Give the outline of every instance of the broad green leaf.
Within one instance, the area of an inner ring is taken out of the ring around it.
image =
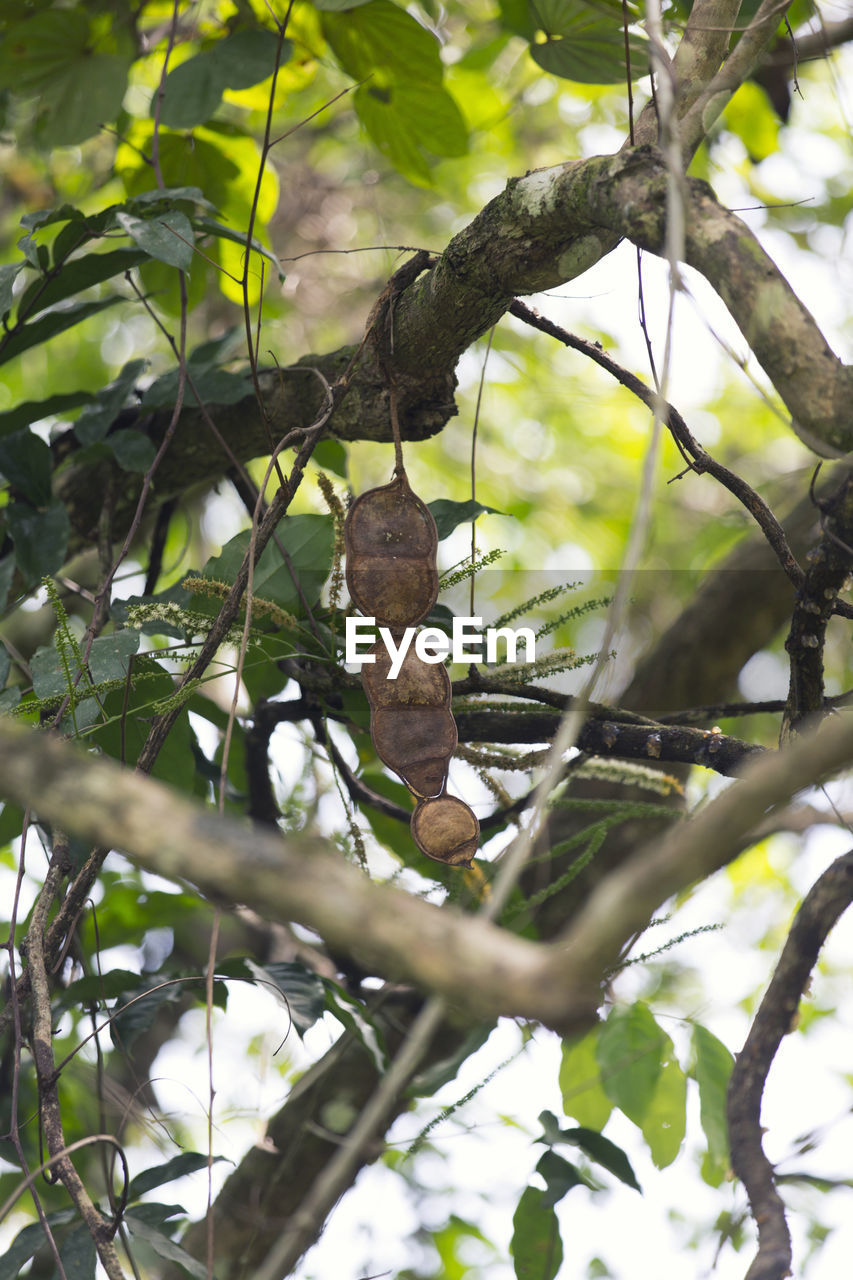
[[[284,560],[274,540],[268,544],[255,568],[253,584],[254,594],[274,601],[289,612],[304,616],[304,607],[300,598],[300,591],[309,607],[317,603],[322,586],[331,570],[333,542],[332,517],[306,514],[288,517],[278,526],[277,537],[288,556],[289,564]],[[229,541],[219,555],[208,561],[203,570],[205,576],[231,583],[235,580],[250,542],[250,531],[244,530]]]
[[[221,100],[223,89],[221,77],[213,57],[208,53],[201,53],[184,62],[169,73],[166,78],[160,116],[161,123],[167,127],[177,129],[189,129],[208,120],[215,112]],[[152,99],[152,115],[156,104]]]
[[[118,249],[103,253],[94,251],[67,262],[48,279],[41,277],[31,282],[21,296],[17,313],[19,317],[34,315],[86,289],[123,274],[145,260],[147,255],[139,249]]]
[[[703,1175],[716,1186],[725,1174],[729,1163],[729,1145],[726,1104],[729,1079],[734,1063],[732,1055],[725,1045],[703,1026],[694,1024],[692,1042],[694,1061],[692,1073],[698,1084],[700,1101],[700,1119],[708,1144],[708,1168],[703,1170]]]
[[[0,560],[0,611],[4,610],[6,606],[9,591],[14,577],[15,563],[15,558],[13,554],[8,554]]]
[[[132,1240],[137,1239],[146,1244],[160,1257],[178,1266],[195,1280],[208,1280],[209,1273],[206,1265],[196,1260],[179,1245],[155,1227],[144,1221],[136,1207],[126,1214],[124,1221]]]
[[[95,301],[78,302],[42,314],[39,319],[12,329],[0,339],[0,364],[5,363],[34,346],[41,344],[125,299],[115,294]]]
[[[372,1019],[366,1006],[350,995],[337,983],[323,977],[322,981],[325,991],[326,1009],[343,1024],[345,1028],[358,1038],[372,1059],[379,1073],[383,1074],[387,1069],[389,1060],[382,1033]]]
[[[44,1226],[38,1221],[23,1228],[15,1237],[9,1247],[0,1258],[0,1280],[15,1280],[24,1265],[45,1242]],[[65,1209],[47,1215],[47,1222],[51,1229],[62,1226],[76,1219],[76,1209]]]
[[[271,962],[260,966],[252,960],[245,960],[247,971],[256,979],[263,982],[264,989],[270,990],[270,983],[281,995],[283,1004],[294,1028],[300,1037],[321,1018],[327,1007],[326,992],[322,981],[315,972],[298,963],[282,962]],[[282,1040],[289,1029],[285,1022],[282,1032]]]
[[[112,758],[130,765],[135,764],[151,726],[151,721],[160,702],[170,700],[174,694],[174,682],[153,660],[144,655],[137,655],[132,666],[133,684],[126,706],[127,693],[124,683],[101,698],[106,723],[99,724],[86,738]],[[153,768],[153,775],[191,793],[195,782],[195,765],[192,749],[194,738],[186,715],[181,715],[170,732]]]
[[[348,456],[346,448],[340,441],[332,440],[321,440],[315,448],[312,455],[312,461],[322,469],[327,470],[344,479],[348,477]]]
[[[672,1042],[666,1037],[663,1063],[650,1104],[645,1109],[641,1126],[643,1135],[649,1147],[655,1166],[660,1169],[667,1167],[675,1160],[684,1137],[686,1125],[686,1078],[674,1054]]]
[[[465,501],[457,502],[447,499],[437,499],[427,504],[432,514],[436,524],[439,540],[446,538],[460,524],[469,523],[483,513],[492,514],[505,514],[495,509],[470,499]]]
[[[373,1],[371,0],[314,0],[314,8],[324,12],[341,12],[355,9]]]
[[[638,1191],[642,1191],[628,1158],[623,1150],[601,1133],[586,1127],[579,1127],[562,1131],[560,1140],[579,1147],[593,1161],[601,1165],[627,1185]]]
[[[20,431],[0,439],[0,474],[36,508],[50,503],[51,492],[52,456],[49,446],[38,436],[29,431]]]
[[[440,85],[443,73],[438,42],[435,37],[402,8],[386,0],[371,0],[355,10],[340,15],[330,12],[323,14],[322,25],[324,35],[343,68],[356,80],[362,81],[379,69],[384,69],[401,81],[417,80]]]
[[[39,13],[8,28],[0,53],[0,86],[24,95],[37,97],[40,114],[38,130],[40,138],[51,146],[69,145],[81,142],[96,132],[102,124],[114,120],[122,104],[131,59],[118,53],[96,51],[88,18],[82,9],[52,9],[48,12]]]
[[[401,174],[417,184],[424,185],[431,181],[429,166],[423,152],[447,156],[459,156],[466,152],[468,144],[467,126],[454,100],[441,85],[430,82],[390,82],[384,85],[372,81],[356,90],[354,101],[359,116],[375,144]]]
[[[723,120],[726,126],[741,139],[752,161],[757,164],[778,150],[780,122],[765,91],[751,80],[740,86],[723,111]]]
[[[456,1079],[462,1064],[487,1041],[493,1029],[493,1024],[486,1023],[473,1026],[456,1048],[448,1057],[438,1060],[424,1070],[418,1073],[408,1087],[407,1092],[410,1096],[421,1097],[431,1096],[446,1084]]]
[[[624,34],[619,17],[608,19],[603,17],[582,0],[540,0],[536,9],[537,17],[548,38],[545,43],[531,43],[530,51],[533,58],[544,70],[563,78],[586,84],[607,84],[624,82],[625,76]],[[648,43],[634,33],[629,33],[632,80],[648,73]]]
[[[211,52],[222,76],[224,87],[237,91],[248,89],[271,76],[275,68],[279,45],[279,37],[274,31],[262,27],[241,29],[216,43]],[[280,66],[285,64],[292,55],[292,44],[286,39],[281,42]]]
[[[186,992],[185,984],[178,982],[168,982],[156,975],[146,975],[138,978],[136,985],[127,988],[118,999],[119,1011],[110,1023],[110,1035],[114,1044],[123,1051],[128,1051],[138,1037],[151,1027],[159,1012],[164,1006],[175,1004],[182,1000]]]
[[[184,62],[167,75],[160,119],[162,124],[174,129],[188,129],[205,122],[214,114],[226,89],[241,90],[249,88],[268,78],[274,71],[279,42],[277,34],[262,27],[238,31]],[[288,41],[283,41],[280,63],[287,62],[293,48]]]
[[[92,402],[95,398],[92,392],[82,391],[59,393],[42,401],[31,401],[23,402],[15,408],[0,414],[0,438],[10,434],[50,416],[59,415],[70,409]]]
[[[212,235],[218,238],[235,243],[245,248],[247,235],[215,221],[211,218],[198,217],[192,222],[196,231]],[[263,245],[257,238],[253,237],[251,241],[251,248],[253,252],[258,254],[274,265],[279,281],[283,281],[286,277],[278,257]]]
[[[23,810],[8,802],[3,802],[0,811],[0,848],[4,847],[21,833],[24,815]],[[3,707],[4,712],[9,708]]]
[[[93,402],[85,407],[74,424],[74,432],[81,444],[86,445],[94,444],[104,438],[133,391],[140,376],[147,366],[147,360],[137,359],[125,364],[117,377],[96,395]]]
[[[417,186],[430,186],[432,180],[429,166],[413,132],[401,115],[392,108],[392,91],[369,84],[358,88],[352,98],[358,114],[373,142],[394,168],[403,176]]]
[[[98,1004],[104,1000],[114,999],[118,997],[137,981],[139,976],[134,970],[115,969],[103,974],[92,974],[74,981],[54,995],[53,1000],[56,1008],[69,1009],[79,1005]]]
[[[579,1170],[574,1165],[552,1150],[547,1150],[537,1162],[536,1170],[546,1181],[546,1194],[542,1205],[547,1208],[556,1205],[571,1188],[580,1185],[587,1185]]]
[[[23,503],[15,503],[7,509],[8,530],[15,545],[16,562],[26,584],[31,586],[47,575],[55,573],[64,562],[70,529],[67,513],[63,503],[57,499],[44,508],[37,509]]]
[[[0,265],[0,319],[8,314],[13,304],[13,289],[15,281],[24,264],[17,262]]]
[[[513,1216],[513,1233],[510,1245],[517,1280],[554,1280],[562,1265],[563,1249],[557,1217],[553,1207],[548,1202],[548,1193],[536,1187],[527,1186]]]
[[[128,1199],[132,1201],[155,1188],[202,1169],[206,1169],[208,1165],[208,1155],[202,1153],[184,1152],[160,1164],[144,1170],[133,1178],[128,1187]],[[213,1158],[215,1164],[226,1157],[218,1156]]]
[[[563,1102],[564,1113],[571,1116],[583,1126],[600,1131],[606,1123],[612,1111],[613,1104],[601,1086],[601,1074],[596,1055],[600,1027],[596,1026],[581,1038],[563,1042],[559,1081]]]
[[[249,373],[237,373],[214,367],[199,367],[190,360],[188,370],[197,393],[205,404],[234,404],[254,394]],[[173,369],[159,378],[146,389],[142,397],[142,406],[147,409],[170,408],[175,404],[181,371]],[[185,401],[190,404],[195,400],[190,386],[185,386]]]
[[[88,665],[95,683],[117,679],[124,679],[127,674],[131,657],[137,653],[141,634],[133,629],[122,629],[108,635],[101,635],[94,640],[89,654]]]
[[[641,1127],[654,1095],[662,1065],[662,1058],[668,1039],[658,1026],[647,1007],[639,1002],[627,1007],[614,1007],[600,1030],[596,1052],[603,1088],[608,1097],[636,1124]]]
[[[105,442],[113,453],[121,469],[129,472],[140,473],[146,472],[152,464],[156,455],[156,449],[152,440],[142,432],[132,429],[126,429],[107,436]]]
[[[121,211],[116,216],[119,224],[142,250],[151,257],[184,271],[189,271],[193,260],[194,233],[188,217],[179,210],[173,210],[148,219],[142,219]]]
[[[67,1280],[95,1280],[97,1261],[97,1254],[91,1232],[85,1223],[78,1223],[62,1240],[59,1251],[62,1264]]]

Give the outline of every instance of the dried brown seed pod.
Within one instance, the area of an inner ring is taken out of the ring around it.
[[[388,484],[368,491],[358,497],[349,510],[345,524],[346,578],[350,596],[362,614],[376,618],[378,625],[397,627],[416,625],[430,612],[438,595],[438,578],[435,560],[438,539],[435,523],[429,509],[412,491],[405,473],[401,472]]]
[[[457,797],[442,795],[436,798],[424,800],[418,804],[411,818],[411,831],[417,846],[426,856],[452,866],[471,867],[479,840],[479,822],[470,807]]]
[[[371,735],[380,759],[401,776],[412,792],[420,798],[439,796],[444,789],[450,760],[457,743],[456,725],[450,710],[451,686],[448,673],[442,664],[427,664],[416,653],[413,646],[408,649],[395,679],[388,678],[392,661],[387,648],[381,640],[372,650],[373,662],[365,662],[362,668],[362,681],[371,711]]]

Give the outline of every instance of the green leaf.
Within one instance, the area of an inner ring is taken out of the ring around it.
[[[624,35],[620,18],[605,19],[582,0],[537,0],[536,14],[548,38],[545,43],[531,43],[530,51],[534,61],[546,71],[566,79],[587,84],[613,84],[625,81]],[[631,78],[635,80],[648,73],[648,43],[634,33],[629,33],[629,45],[631,52]]]
[[[326,1008],[343,1024],[345,1028],[358,1038],[372,1059],[379,1073],[383,1074],[388,1070],[389,1060],[382,1034],[371,1018],[365,1006],[355,998],[351,996],[337,983],[325,978],[321,980],[325,989]]]
[[[95,396],[93,403],[84,408],[74,425],[74,431],[77,438],[84,446],[93,444],[103,439],[134,390],[138,379],[147,366],[147,360],[137,359],[126,362],[118,376]]]
[[[212,56],[208,53],[201,53],[184,62],[169,73],[166,78],[160,116],[161,124],[174,129],[189,129],[208,120],[215,112],[221,100],[223,88],[219,71]],[[152,99],[151,112],[155,111],[155,103]]]
[[[214,46],[210,55],[216,63],[225,88],[237,91],[248,89],[260,83],[272,75],[275,68],[279,45],[278,34],[264,27],[254,27],[236,31]],[[286,39],[281,42],[280,66],[286,63],[292,55],[292,44]]]
[[[606,1123],[612,1111],[613,1104],[601,1086],[601,1075],[596,1055],[600,1028],[596,1026],[580,1038],[563,1042],[561,1064],[559,1074],[559,1084],[562,1095],[564,1113],[571,1116],[582,1125],[600,1131]]]
[[[765,91],[751,80],[740,86],[723,111],[723,120],[726,126],[741,139],[753,163],[758,163],[777,151],[780,122]]]
[[[38,1221],[23,1228],[15,1237],[10,1246],[0,1258],[0,1280],[15,1280],[24,1265],[45,1242],[44,1226]],[[76,1218],[76,1211],[72,1209],[65,1209],[47,1215],[47,1224],[52,1228],[62,1226]]]
[[[143,1220],[138,1210],[134,1209],[126,1214],[124,1221],[132,1239],[136,1238],[148,1245],[160,1257],[178,1266],[195,1280],[207,1280],[209,1273],[206,1265],[196,1260],[179,1245],[163,1233]]]
[[[116,294],[93,301],[79,302],[44,313],[38,320],[13,328],[0,339],[0,364],[7,362],[32,347],[47,342],[51,338],[118,303],[126,300]]]
[[[66,508],[60,500],[56,499],[43,509],[37,509],[23,503],[15,503],[7,509],[8,529],[14,543],[16,562],[26,585],[31,586],[45,576],[55,573],[64,563],[70,529]]]
[[[729,1144],[726,1103],[729,1079],[734,1063],[733,1056],[723,1043],[702,1025],[694,1024],[692,1042],[694,1061],[692,1073],[698,1084],[700,1101],[700,1119],[708,1144],[708,1168],[703,1170],[703,1176],[715,1186],[724,1177],[729,1165]]]
[[[19,94],[37,97],[41,115],[38,130],[41,140],[51,146],[74,145],[97,132],[102,123],[114,120],[120,108],[126,87],[131,58],[115,53],[96,52],[89,21],[82,8],[69,9],[51,9],[14,24],[7,30],[0,53],[0,86]]]
[[[273,75],[279,43],[278,35],[266,28],[250,28],[238,31],[186,61],[169,73],[166,79],[160,118],[162,124],[175,129],[188,129],[206,122],[216,111],[225,89],[242,90],[253,86]],[[282,44],[281,63],[287,62],[292,52],[291,42],[284,40]]]
[[[13,291],[15,280],[25,264],[18,262],[0,265],[0,320],[8,314],[13,304]]]
[[[13,554],[8,554],[0,560],[0,611],[4,610],[6,606],[9,591],[14,577],[15,563],[15,558]]]
[[[79,1223],[63,1238],[59,1251],[62,1264],[67,1280],[95,1280],[97,1261],[97,1253],[91,1232],[85,1223]]]
[[[133,664],[133,684],[129,697],[124,686],[109,692],[101,700],[107,721],[92,730],[86,738],[112,758],[132,766],[137,760],[147,735],[159,700],[170,700],[174,694],[174,682],[150,657],[137,654]],[[195,765],[192,749],[193,737],[187,716],[182,713],[169,734],[152,770],[153,776],[166,781],[173,786],[192,793],[195,782]]]
[[[194,229],[200,233],[212,235],[244,247],[247,243],[245,233],[235,230],[220,223],[211,218],[199,217],[193,220]],[[263,245],[255,236],[250,241],[252,251],[262,256],[275,267],[279,281],[286,279],[286,274],[282,269],[280,261],[277,256]]]
[[[18,316],[37,314],[69,297],[114,277],[122,275],[146,259],[147,255],[138,249],[118,249],[103,253],[93,251],[63,264],[50,278],[39,277],[30,284],[21,296],[17,312]]]
[[[552,1205],[548,1204],[548,1193],[535,1187],[527,1186],[513,1216],[513,1233],[510,1245],[517,1280],[554,1280],[562,1266],[563,1248],[556,1214]]]
[[[601,1074],[602,1087],[609,1098],[636,1124],[641,1127],[654,1095],[662,1065],[662,1053],[668,1040],[645,1005],[639,1002],[627,1007],[614,1007],[600,1030],[596,1052],[596,1058]]]
[[[116,217],[119,224],[148,256],[184,271],[189,271],[193,260],[194,233],[187,215],[178,210],[172,210],[151,218],[142,219],[125,212],[119,212]]]
[[[82,391],[59,393],[42,401],[31,401],[23,402],[15,408],[0,414],[0,438],[10,434],[50,416],[61,414],[68,410],[93,401],[95,397],[90,391]]]
[[[356,90],[354,101],[358,114],[374,143],[400,173],[417,184],[424,185],[432,180],[424,151],[441,156],[464,155],[468,147],[468,131],[463,117],[451,95],[440,85],[429,82],[389,82],[386,86],[372,81]]]
[[[667,1036],[664,1049],[664,1059],[651,1102],[644,1112],[641,1128],[656,1167],[662,1169],[671,1164],[678,1154],[686,1130],[686,1078],[674,1054],[672,1043]]]
[[[107,436],[106,443],[113,453],[121,469],[135,473],[145,473],[152,464],[156,455],[156,449],[152,440],[141,432],[133,429],[126,429]]]
[[[271,982],[282,996],[282,1002],[296,1031],[300,1037],[323,1016],[327,1006],[326,992],[322,981],[315,972],[298,963],[276,962],[260,965],[251,960],[243,962],[253,977],[262,981],[266,990]],[[285,1025],[283,1036],[289,1030]]]
[[[624,1151],[601,1133],[586,1127],[578,1127],[562,1131],[560,1140],[579,1147],[594,1162],[601,1165],[625,1184],[640,1192],[641,1187],[637,1180],[630,1162]]]
[[[450,535],[460,524],[469,523],[483,513],[492,514],[506,514],[471,499],[458,502],[447,499],[437,499],[427,504],[434,518],[438,532],[438,539],[442,540]]]
[[[322,469],[330,471],[341,478],[346,479],[348,474],[348,455],[346,449],[340,441],[328,439],[320,441],[314,449],[311,460]]]
[[[552,1207],[562,1199],[569,1190],[578,1185],[587,1185],[581,1173],[574,1165],[552,1150],[547,1150],[536,1164],[536,1170],[546,1181],[546,1194],[543,1203],[543,1207]]]
[[[175,1004],[182,1000],[186,992],[186,985],[180,982],[165,983],[160,976],[146,975],[139,978],[137,984],[125,990],[117,1003],[121,1009],[110,1023],[110,1035],[113,1042],[123,1052],[127,1052],[139,1036],[151,1027],[159,1012],[164,1006]]]
[[[208,1168],[208,1155],[201,1153],[185,1152],[171,1158],[163,1163],[142,1171],[131,1180],[128,1189],[128,1198],[131,1202],[151,1190],[194,1172]],[[214,1163],[221,1161],[226,1157],[218,1156],[214,1158]]]
[[[22,431],[0,438],[0,474],[35,507],[47,505],[51,498],[52,455],[49,447],[40,437],[29,431]]]
[[[199,367],[191,360],[188,364],[188,371],[192,378],[196,390],[204,404],[235,404],[254,393],[249,373],[236,373],[214,367]],[[159,378],[146,389],[142,397],[142,407],[148,409],[171,408],[176,402],[180,373],[178,369],[173,369]],[[185,396],[191,403],[194,398],[189,387],[185,387]]]
[[[373,1],[371,0],[313,0],[313,7],[323,12],[341,12],[355,9]]]
[[[341,16],[327,11],[322,20],[323,33],[341,65],[355,80],[364,80],[378,69],[384,69],[401,80],[414,79],[440,85],[443,75],[439,46],[437,39],[403,9],[387,0],[372,0]]]
[[[299,593],[300,588],[309,607],[315,605],[331,568],[333,545],[333,530],[330,516],[306,514],[286,517],[278,527],[278,539],[288,556],[290,563],[286,563],[274,541],[268,544],[255,568],[253,585],[255,594],[274,601],[287,611],[304,616],[304,610]],[[250,531],[244,530],[226,543],[220,554],[208,561],[203,570],[205,576],[233,583],[250,543]]]

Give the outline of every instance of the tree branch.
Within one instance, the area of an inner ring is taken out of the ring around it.
[[[730,1077],[728,1092],[728,1127],[733,1171],[745,1185],[759,1234],[759,1251],[748,1271],[746,1280],[779,1280],[791,1274],[791,1245],[783,1204],[775,1188],[773,1168],[763,1152],[760,1119],[761,1100],[768,1072],[783,1037],[793,1029],[799,1003],[829,931],[853,900],[853,851],[837,859],[819,878],[800,906],[773,976]]]
[[[372,883],[316,839],[287,840],[212,814],[155,782],[15,724],[0,722],[0,770],[4,795],[24,806],[34,805],[44,820],[61,821],[69,832],[125,850],[138,865],[172,879],[189,879],[207,892],[253,907],[268,919],[295,920],[319,932],[329,945],[350,955],[368,971],[413,982],[479,1019],[505,1013],[536,1019],[564,1033],[584,1027],[594,1017],[600,982],[615,962],[626,939],[642,929],[666,898],[723,866],[742,846],[744,835],[803,787],[823,780],[853,759],[853,712],[846,711],[778,753],[769,753],[748,767],[743,778],[706,807],[638,851],[595,889],[568,932],[554,944],[534,944],[451,908],[440,909],[387,885]]]

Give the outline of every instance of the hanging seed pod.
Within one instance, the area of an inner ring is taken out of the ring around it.
[[[346,579],[351,598],[362,614],[375,617],[378,625],[396,628],[417,625],[432,609],[438,595],[438,579],[435,559],[438,539],[434,520],[428,508],[412,491],[405,473],[401,472],[387,485],[370,490],[358,497],[350,508],[345,522]]]
[[[399,774],[412,792],[419,798],[440,796],[446,784],[449,762],[457,743],[456,725],[450,709],[451,687],[449,676],[443,665],[426,663],[416,653],[413,646],[408,649],[395,679],[389,678],[391,659],[385,644],[380,641],[372,650],[374,662],[365,662],[362,668],[362,681],[371,711],[371,733],[377,753],[385,764]]]
[[[433,859],[452,866],[471,867],[478,846],[479,836],[479,823],[473,811],[460,799],[447,795],[442,795],[436,798],[424,800],[418,804],[411,818],[411,829],[414,840],[421,852]]]

